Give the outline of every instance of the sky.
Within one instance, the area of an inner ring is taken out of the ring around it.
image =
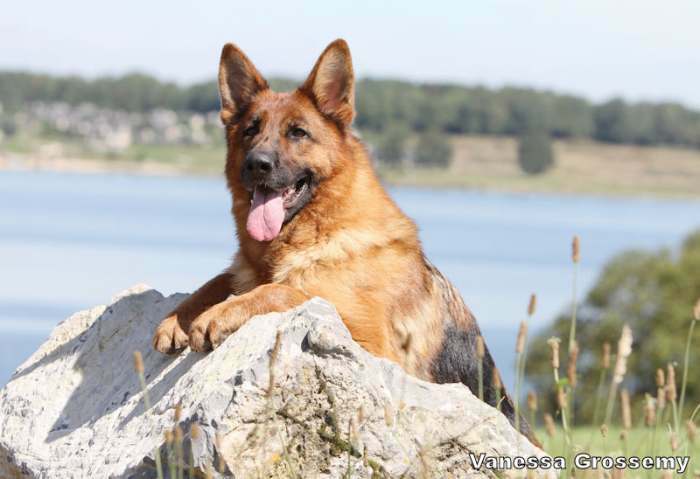
[[[87,0],[36,1],[4,1],[0,12],[0,70],[22,70],[91,76],[140,71],[185,84],[215,77],[222,44],[236,42],[266,75],[282,75],[303,78],[327,43],[340,36],[349,42],[357,76],[402,78],[421,82],[442,81],[498,87],[505,85],[527,86],[577,94],[599,102],[617,95],[630,100],[672,100],[700,108],[700,0],[670,0],[666,2],[642,0],[588,0],[394,1],[235,1],[124,0],[116,3]]]

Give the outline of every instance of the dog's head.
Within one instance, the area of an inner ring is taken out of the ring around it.
[[[228,152],[226,171],[228,183],[234,194],[234,201],[250,200],[250,204],[245,225],[249,235],[257,241],[270,241],[279,235],[282,228],[312,200],[318,188],[341,167],[340,154],[354,115],[354,80],[350,53],[346,41],[336,40],[328,46],[319,58],[305,82],[292,93],[273,92],[266,81],[242,51],[232,44],[225,45],[222,52],[218,79],[221,101],[221,118],[226,128]]]

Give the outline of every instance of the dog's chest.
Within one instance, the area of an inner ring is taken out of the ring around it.
[[[275,262],[272,273],[272,281],[298,287],[302,285],[315,282],[315,278],[323,276],[323,271],[334,270],[336,275],[345,268],[349,267],[350,263],[377,242],[375,236],[362,231],[352,231],[344,230],[336,233],[315,243],[299,248],[290,248],[280,254]]]

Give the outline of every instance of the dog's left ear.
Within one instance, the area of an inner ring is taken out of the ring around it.
[[[354,76],[350,51],[346,42],[342,39],[337,39],[326,48],[317,61],[313,69],[300,89],[313,100],[320,112],[330,117],[345,127],[351,124],[355,114],[354,103]]]

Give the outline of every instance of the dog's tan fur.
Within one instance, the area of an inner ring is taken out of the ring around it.
[[[232,194],[234,216],[240,246],[232,266],[191,295],[159,326],[154,338],[154,348],[170,354],[188,346],[200,352],[217,346],[253,315],[289,309],[316,295],[333,302],[356,342],[375,355],[400,363],[409,373],[428,381],[467,383],[473,390],[475,365],[474,339],[480,334],[476,322],[454,287],[424,258],[415,224],[402,213],[376,178],[367,150],[350,128],[354,113],[354,79],[349,49],[344,41],[336,40],[323,52],[305,83],[292,93],[274,93],[247,57],[231,43],[223,48],[220,70],[221,118],[225,125],[228,150],[225,175]],[[240,180],[241,167],[248,151],[261,145],[277,149],[282,160],[295,168],[307,168],[319,179],[312,198],[282,229],[278,236],[268,242],[255,241],[245,228],[252,198]],[[290,140],[283,132],[295,124],[303,124],[311,137],[303,141]],[[243,131],[255,117],[261,130],[252,140]],[[495,394],[490,375],[484,377],[491,404]],[[499,392],[505,400],[512,421],[512,406],[504,390]],[[494,365],[487,352],[488,371]]]

